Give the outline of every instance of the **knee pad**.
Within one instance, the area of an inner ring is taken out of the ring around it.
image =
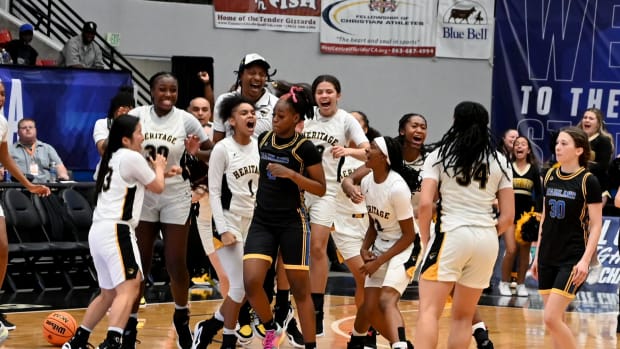
[[[237,303],[241,303],[242,302],[244,297],[245,297],[245,291],[243,287],[235,287],[231,286],[228,292],[228,297],[230,297],[233,301]]]

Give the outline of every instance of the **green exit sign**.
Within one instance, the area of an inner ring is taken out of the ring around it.
[[[106,40],[110,45],[114,47],[118,47],[120,44],[120,33],[107,33],[106,36]]]

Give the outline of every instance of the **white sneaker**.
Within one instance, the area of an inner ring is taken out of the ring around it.
[[[511,285],[507,282],[500,281],[498,288],[499,290],[500,295],[505,296],[512,296],[512,292],[510,286]]]
[[[8,337],[9,336],[9,332],[7,328],[2,324],[0,322],[0,344],[4,342]]]
[[[516,292],[517,296],[522,297],[528,297],[529,295],[529,294],[525,285],[523,284],[518,284],[516,290]]]

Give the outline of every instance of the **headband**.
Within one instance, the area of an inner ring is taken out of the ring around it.
[[[387,145],[384,137],[376,137],[374,140],[378,147],[381,151],[386,157],[386,162],[387,160],[388,165],[391,165],[387,148]]]

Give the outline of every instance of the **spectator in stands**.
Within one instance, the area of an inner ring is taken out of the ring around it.
[[[9,53],[14,64],[35,66],[38,55],[38,53],[30,44],[33,38],[33,32],[34,28],[31,24],[27,23],[19,26],[19,39],[15,39],[11,41],[6,45],[5,49]]]
[[[94,41],[97,30],[97,25],[93,22],[86,22],[82,29],[81,35],[77,35],[71,38],[65,45],[60,55],[59,66],[78,68],[90,68],[103,69],[104,65],[102,57],[102,53],[100,48]]]
[[[22,172],[30,178],[36,183],[44,183],[50,181],[50,169],[52,162],[56,163],[57,176],[58,180],[69,180],[68,172],[62,161],[55,150],[51,145],[37,140],[37,133],[35,121],[29,118],[23,118],[18,123],[18,142],[14,143],[10,148],[10,152],[11,156]]]

